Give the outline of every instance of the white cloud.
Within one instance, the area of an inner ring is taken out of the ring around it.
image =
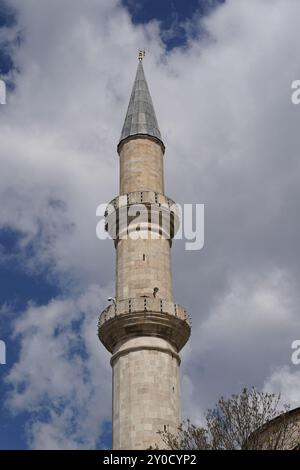
[[[286,365],[280,368],[276,368],[266,380],[264,386],[265,390],[270,393],[280,394],[283,403],[290,404],[291,408],[295,408],[300,406],[299,392],[300,388],[300,368],[292,367]]]
[[[110,420],[111,375],[108,354],[104,354],[97,337],[97,317],[99,305],[103,304],[105,292],[92,285],[87,291],[76,299],[55,299],[45,306],[30,306],[15,324],[15,335],[20,338],[20,359],[12,368],[5,381],[12,386],[6,403],[14,414],[24,410],[33,414],[28,429],[28,436],[33,448],[53,449],[76,448],[94,448],[101,434],[101,423]]]
[[[298,293],[293,289],[291,279],[283,272],[276,271],[260,276],[249,276],[234,280],[229,287],[225,295],[220,296],[212,305],[207,317],[203,322],[198,322],[192,330],[192,340],[186,349],[183,362],[185,374],[192,380],[192,384],[187,389],[188,400],[184,408],[185,415],[191,417],[197,416],[200,410],[204,411],[209,407],[223,394],[229,394],[240,391],[244,386],[251,388],[252,386],[261,387],[270,371],[279,366],[285,370],[284,364],[291,364],[291,345],[296,331],[300,331],[300,320],[298,310],[299,300]],[[300,396],[295,383],[290,392],[290,398],[300,406]],[[282,392],[289,388],[288,382],[281,391],[278,382],[277,393]],[[278,375],[272,376],[273,383]]]

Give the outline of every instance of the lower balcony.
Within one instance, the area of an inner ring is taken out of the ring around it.
[[[108,306],[101,314],[99,318],[98,329],[98,335],[100,340],[109,351],[113,353],[115,347],[118,343],[128,339],[140,336],[153,336],[165,339],[171,343],[179,353],[189,338],[191,330],[191,321],[185,309],[179,305],[158,298],[140,297],[118,301]]]

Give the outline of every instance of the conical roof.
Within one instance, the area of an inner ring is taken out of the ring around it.
[[[139,60],[138,66],[134,83],[125,120],[121,135],[120,142],[131,136],[138,135],[148,135],[159,139],[163,145],[160,132],[157,121],[151,97],[143,69],[142,60]]]

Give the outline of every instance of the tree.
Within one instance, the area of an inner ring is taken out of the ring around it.
[[[253,387],[250,391],[245,387],[239,395],[233,395],[229,398],[221,397],[214,408],[208,410],[204,427],[195,426],[189,420],[180,424],[177,432],[173,434],[167,430],[159,432],[161,438],[167,448],[172,449],[192,450],[199,449],[226,450],[283,449],[287,448],[294,449],[300,444],[300,424],[290,417],[287,404],[281,407],[279,395],[256,391]]]

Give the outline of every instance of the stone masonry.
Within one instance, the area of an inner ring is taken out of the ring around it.
[[[176,230],[176,211],[171,200],[164,195],[163,161],[165,148],[161,138],[153,106],[140,57],[136,76],[118,150],[120,162],[120,195],[111,202],[106,213],[106,222],[108,232],[113,225],[117,259],[116,268],[116,296],[112,303],[100,315],[98,332],[100,340],[112,354],[111,362],[113,378],[113,449],[144,449],[157,445],[163,447],[157,431],[167,429],[175,432],[180,422],[180,407],[179,352],[190,336],[190,324],[188,316],[183,307],[173,303],[171,264],[170,254],[173,236]],[[156,222],[151,220],[139,228],[139,238],[124,237],[124,228],[120,228],[120,209],[132,209],[135,204],[143,204],[160,214]],[[168,237],[165,233],[162,222],[164,218],[171,221],[172,229]]]

